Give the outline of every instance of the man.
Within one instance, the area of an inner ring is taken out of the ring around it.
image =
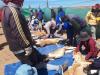
[[[98,25],[97,22],[97,18],[96,20],[98,12],[97,9],[97,7],[96,6],[92,6],[92,7],[91,11],[88,12],[86,16],[86,21],[89,26],[90,24],[92,35],[93,39],[97,40],[96,39],[96,26]]]
[[[76,15],[72,14],[67,14],[69,15],[65,15],[64,17],[61,17],[61,22],[63,23],[59,26],[59,30],[67,30],[67,38],[68,40],[67,45],[71,45],[76,46],[76,42],[75,38],[76,40],[76,35],[79,34],[80,31],[84,29],[87,29],[88,31],[86,23],[83,19]]]
[[[56,23],[58,27],[60,24],[62,24],[61,20],[62,19],[60,18],[65,16],[65,13],[62,8],[59,8],[58,11],[58,13],[56,17]]]
[[[5,34],[5,36],[9,45],[10,50],[15,54],[15,55],[22,63],[31,65],[33,66],[41,61],[42,61],[42,57],[44,58],[45,56],[41,56],[41,55],[34,47],[33,49],[33,45],[35,45],[34,41],[32,40],[30,32],[28,27],[27,22],[25,18],[22,14],[21,12],[21,8],[23,4],[24,0],[1,0],[7,5],[3,7],[2,20],[3,29]]]
[[[98,52],[97,47],[96,49],[96,44],[93,38],[91,37],[90,36],[88,32],[83,30],[83,31],[80,32],[80,42],[77,46],[76,52],[81,52],[81,54],[85,55],[85,59],[88,60],[97,56]]]

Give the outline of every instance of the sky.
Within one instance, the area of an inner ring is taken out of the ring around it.
[[[81,6],[85,6],[83,5],[88,6],[89,6],[93,5],[97,3],[100,3],[100,0],[48,0],[48,3],[50,8],[55,7],[60,7],[60,6],[64,7],[68,7]],[[38,8],[39,7],[43,8],[47,6],[46,4],[47,0],[24,0],[24,2],[23,7],[28,8],[30,6],[34,8]],[[0,0],[0,6],[4,5],[2,1]]]

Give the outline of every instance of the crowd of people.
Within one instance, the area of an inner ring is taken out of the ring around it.
[[[93,65],[92,64],[88,67],[92,67],[93,66],[93,68],[97,69],[97,67],[96,65],[100,64],[100,56],[97,57],[98,53],[100,53],[100,51],[96,46],[96,39],[100,38],[100,37],[96,37],[96,29],[99,25],[100,27],[100,4],[97,4],[93,6],[86,16],[86,19],[82,19],[80,16],[72,14],[68,14],[66,15],[63,9],[64,8],[59,8],[57,15],[54,10],[55,9],[51,9],[51,20],[46,22],[44,22],[43,14],[44,16],[44,14],[42,10],[40,8],[39,11],[35,10],[34,14],[32,9],[31,11],[30,9],[30,19],[28,24],[25,18],[21,12],[21,8],[23,4],[24,0],[1,0],[6,4],[3,8],[2,15],[2,23],[4,32],[10,49],[14,54],[22,63],[30,65],[30,66],[38,68],[37,65],[39,65],[42,61],[44,64],[48,62],[48,57],[47,55],[43,55],[37,51],[34,47],[36,44],[35,40],[32,39],[30,31],[40,31],[44,30],[46,33],[46,35],[42,38],[53,38],[57,37],[58,38],[62,38],[60,34],[64,31],[66,33],[67,37],[66,42],[68,46],[75,46],[78,48],[73,52],[80,52],[81,54],[87,56],[84,58],[88,61],[95,60],[91,62],[93,62]],[[59,70],[60,67],[60,70],[62,66],[58,66],[47,64],[45,65],[51,70]],[[40,65],[39,67],[44,67],[43,63],[42,66]],[[100,69],[100,67],[99,65],[98,69]],[[20,74],[15,74],[18,75],[22,75]],[[99,35],[100,33],[100,32],[98,33]],[[96,61],[97,62],[97,63],[95,64]],[[99,62],[98,62],[97,61],[99,60]],[[34,75],[33,73],[32,75]]]

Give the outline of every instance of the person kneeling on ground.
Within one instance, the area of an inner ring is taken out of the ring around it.
[[[49,37],[53,37],[54,35],[55,30],[56,32],[56,23],[54,19],[52,19],[46,23],[43,27],[43,31],[44,29],[47,34],[45,37],[48,38]]]
[[[89,35],[87,31],[81,31],[80,34],[80,43],[78,44],[75,52],[80,52],[84,55],[86,55],[85,59],[88,60],[91,58],[95,58],[97,55],[98,51],[96,47],[96,43],[94,39]]]

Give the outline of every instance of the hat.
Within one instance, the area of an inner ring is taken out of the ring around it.
[[[6,4],[10,3],[8,2],[13,2],[11,3],[17,4],[21,6],[22,5],[24,0],[1,0]]]
[[[100,4],[95,4],[95,8],[98,8],[96,9],[100,8]]]
[[[24,64],[20,66],[17,70],[15,74],[16,75],[37,75],[37,71],[36,68],[29,66],[31,65]]]
[[[81,31],[79,36],[81,41],[87,41],[90,37],[91,36],[87,33],[89,32],[83,31]]]

